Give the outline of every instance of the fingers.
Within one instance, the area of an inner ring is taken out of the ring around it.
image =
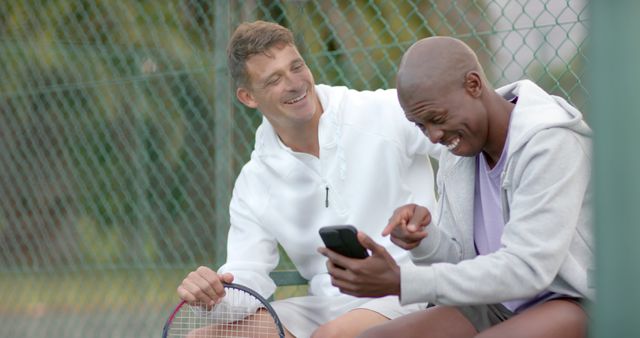
[[[348,269],[361,262],[361,259],[347,257],[333,251],[324,247],[319,247],[318,252],[328,258],[328,270],[330,266],[329,263],[331,263],[331,268],[336,268],[340,270]],[[390,256],[385,247],[375,242],[372,238],[362,231],[358,231],[357,236],[358,240],[363,247],[371,251],[372,255],[377,255]]]
[[[327,270],[331,278],[331,284],[339,289],[343,293],[347,294],[351,294],[350,292],[353,287],[352,281],[354,277],[352,271],[343,267],[330,259],[328,259],[326,263]]]
[[[361,231],[359,231],[358,230],[357,237],[359,241],[363,246],[364,247],[372,252],[372,254],[382,254],[387,252],[385,248],[377,243],[369,236],[365,233]]]
[[[399,226],[406,226],[407,230],[411,232],[420,230],[426,226],[431,222],[431,212],[425,207],[414,204],[409,204],[404,206],[403,206],[396,209],[382,233],[383,236],[389,235]]]
[[[353,259],[343,256],[324,247],[320,247],[318,251],[326,257],[328,258],[326,262],[327,271],[331,277],[332,285],[340,289],[344,293],[348,294],[347,290],[349,290],[353,277],[353,273],[348,267],[351,265],[352,261],[360,261],[360,259]]]
[[[350,258],[341,255],[325,247],[319,247],[318,250],[319,253],[328,258],[328,262],[330,262],[338,269],[342,270],[344,266],[345,268],[349,263]]]
[[[431,215],[429,210],[425,207],[414,204],[410,204],[397,208],[382,233],[383,236],[391,235],[391,242],[404,249],[409,250],[417,247],[422,240],[428,235],[425,228],[431,221]]]
[[[209,268],[202,266],[194,271],[190,272],[177,289],[180,298],[190,303],[200,301],[210,305],[217,303],[225,294],[224,287],[222,282],[228,282],[233,280],[233,276],[229,273],[220,275]]]
[[[431,215],[428,209],[424,207],[420,206],[415,206],[417,207],[413,210],[413,214],[409,221],[407,225],[407,229],[411,232],[419,231],[428,225],[431,221]]]
[[[404,227],[409,221],[412,217],[416,206],[415,204],[409,204],[404,206],[403,206],[396,209],[391,217],[388,222],[387,226],[383,230],[382,235],[387,236],[393,232],[396,227],[400,226]]]
[[[391,221],[391,218],[389,222],[382,231],[382,236],[385,237],[396,231],[397,228],[400,227],[402,228],[406,226],[406,222],[403,218],[397,221]]]
[[[419,231],[431,222],[431,215],[429,210],[425,207],[414,204],[410,204],[397,208],[388,222],[382,233],[383,237],[393,233],[400,227],[402,230],[406,229],[406,231],[411,232]]]
[[[391,235],[391,242],[400,247],[406,250],[410,250],[418,246],[422,240],[428,236],[428,233],[425,231],[418,231],[420,232],[409,233],[403,237]]]
[[[360,243],[366,248],[371,251],[371,256],[363,259],[355,259],[346,257],[325,248],[321,248],[317,250],[328,258],[326,265],[333,286],[337,287],[342,293],[360,297],[380,297],[392,294],[399,294],[399,287],[395,286],[399,284],[399,268],[393,258],[385,248],[385,247],[377,243],[369,236],[363,232],[358,231],[357,236]]]
[[[227,283],[232,283],[234,279],[234,276],[230,273],[224,273],[219,275],[222,282]]]

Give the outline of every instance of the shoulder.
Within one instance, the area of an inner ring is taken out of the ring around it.
[[[339,107],[343,122],[347,125],[356,126],[365,126],[371,130],[379,132],[405,128],[412,124],[405,117],[404,113],[399,103],[395,89],[380,89],[372,91],[367,90],[361,91],[351,89],[347,89],[344,93],[341,103]]]
[[[538,181],[555,180],[559,177],[578,171],[589,172],[592,159],[591,141],[589,137],[567,128],[557,127],[553,127],[540,130],[533,135],[517,150],[510,157],[507,173],[511,177],[524,177],[530,175]]]
[[[352,115],[364,114],[368,112],[403,112],[398,102],[396,91],[395,89],[380,89],[372,91],[366,90],[362,91],[348,88],[343,86],[329,86],[320,84],[316,86],[319,97],[325,109],[332,110],[336,109],[347,113],[351,116]]]
[[[591,158],[591,140],[590,136],[582,134],[571,129],[563,127],[551,127],[537,131],[523,146],[521,150],[525,153],[529,153],[533,154],[543,152],[547,152],[559,154],[562,156],[573,154],[570,158],[581,154]]]
[[[378,89],[374,91],[360,91],[351,89],[346,92],[345,98],[348,100],[349,105],[356,108],[363,108],[359,111],[373,111],[381,113],[386,113],[396,115],[397,112],[402,112],[402,108],[400,107],[395,89]]]

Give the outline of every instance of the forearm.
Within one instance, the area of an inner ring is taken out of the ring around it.
[[[421,241],[420,245],[410,251],[412,261],[417,265],[427,265],[440,262],[456,263],[462,259],[462,255],[459,243],[440,228],[430,224],[427,228],[428,236]]]
[[[516,299],[531,297],[547,288],[555,276],[553,269],[546,269],[526,261],[510,252],[499,252],[493,254],[477,257],[463,261],[457,264],[443,263],[438,263],[428,266],[401,266],[401,292],[400,299],[402,304],[407,304],[419,302],[430,302],[445,305],[491,304]]]

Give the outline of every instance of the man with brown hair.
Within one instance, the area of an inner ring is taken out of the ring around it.
[[[395,90],[361,91],[315,84],[313,76],[297,49],[291,31],[277,24],[259,21],[240,25],[232,36],[228,51],[228,63],[235,84],[237,99],[248,107],[259,110],[264,118],[256,133],[254,151],[236,181],[230,207],[231,224],[227,245],[227,262],[216,271],[202,266],[187,276],[178,288],[179,297],[190,302],[200,300],[213,304],[223,296],[222,282],[236,282],[253,288],[267,298],[275,291],[275,285],[268,275],[278,264],[278,243],[282,246],[302,276],[309,280],[309,295],[276,301],[272,304],[286,328],[288,336],[305,337],[352,337],[369,327],[425,307],[423,303],[401,307],[396,296],[371,299],[363,299],[342,294],[330,284],[324,257],[315,251],[322,243],[317,231],[324,225],[352,224],[370,233],[379,233],[386,223],[387,217],[396,207],[407,203],[434,204],[433,174],[428,155],[437,155],[439,149],[423,137],[419,129],[403,118]],[[378,240],[388,249],[397,261],[409,262],[408,254],[391,243],[389,239],[378,236]]]

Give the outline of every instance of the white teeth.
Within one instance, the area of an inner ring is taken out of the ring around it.
[[[298,102],[306,97],[306,93],[305,93],[300,96],[288,101],[285,101],[286,104],[293,104],[297,102]]]
[[[446,146],[449,151],[451,151],[455,149],[458,145],[460,141],[460,138],[455,138],[452,142],[447,145]]]

